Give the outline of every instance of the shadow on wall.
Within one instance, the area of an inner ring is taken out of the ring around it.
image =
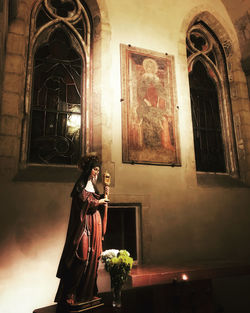
[[[71,201],[70,196],[72,185],[68,184],[12,183],[3,187],[0,192],[1,201],[0,224],[0,242],[1,256],[0,275],[1,279],[0,294],[0,312],[7,313],[12,313],[16,312],[16,306],[9,307],[14,298],[16,303],[23,303],[19,309],[19,313],[32,312],[35,308],[53,303],[55,293],[59,282],[56,277],[56,273],[65,238]]]
[[[13,238],[23,254],[28,255],[35,256],[39,249],[37,249],[37,241],[49,241],[48,234],[55,231],[56,227],[63,225],[67,225],[71,199],[70,198],[71,186],[50,184],[15,183],[5,187],[1,192],[1,219],[0,226],[0,246],[2,250],[6,243],[6,238]]]

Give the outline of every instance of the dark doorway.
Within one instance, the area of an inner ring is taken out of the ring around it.
[[[103,246],[103,250],[110,249],[123,249],[128,250],[133,259],[139,261],[140,255],[140,238],[139,231],[140,225],[139,221],[140,211],[140,206],[126,206],[112,205],[112,203],[109,207],[108,216],[108,221],[107,230],[104,241]]]

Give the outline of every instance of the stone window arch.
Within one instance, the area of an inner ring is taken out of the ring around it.
[[[189,78],[191,102],[193,127],[194,140],[196,164],[196,170],[204,172],[225,172],[233,176],[238,176],[238,164],[236,154],[231,104],[228,73],[226,59],[226,53],[227,53],[214,33],[202,20],[197,20],[187,31],[186,43]]]
[[[90,15],[83,1],[75,0],[60,1],[48,0],[36,1],[31,14],[28,60],[25,99],[25,113],[26,117],[23,129],[22,162],[30,164],[57,164],[76,165],[80,155],[89,149],[88,145],[91,129],[89,104],[90,100],[92,29],[92,23]]]

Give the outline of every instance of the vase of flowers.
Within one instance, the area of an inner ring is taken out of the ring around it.
[[[127,279],[132,268],[133,262],[133,258],[131,258],[129,252],[125,250],[110,249],[103,252],[101,258],[102,262],[105,264],[105,268],[108,273],[109,271],[111,282],[111,286],[113,294],[113,301],[112,303],[113,307],[121,307],[121,291],[123,285]]]

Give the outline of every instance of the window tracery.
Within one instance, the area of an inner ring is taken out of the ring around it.
[[[218,40],[214,33],[201,21],[191,26],[187,33],[186,43],[187,49],[188,65],[190,88],[193,128],[196,163],[196,168],[198,171],[211,172],[226,172],[233,175],[237,175],[237,163],[232,122],[232,117],[230,97],[228,85],[228,78],[225,54],[223,47]],[[230,42],[226,45],[230,48]]]
[[[33,10],[31,22],[30,47],[28,64],[27,87],[25,108],[30,121],[26,128],[28,143],[26,147],[28,163],[55,164],[65,164],[72,165],[76,164],[85,145],[87,110],[86,106],[88,94],[85,85],[89,85],[90,69],[90,36],[91,30],[89,17],[80,0],[44,0],[38,2]]]

